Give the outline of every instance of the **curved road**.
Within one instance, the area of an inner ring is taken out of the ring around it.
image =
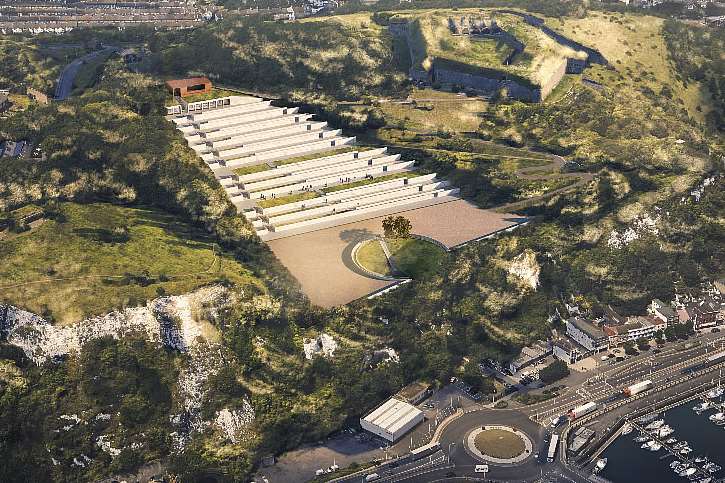
[[[68,98],[72,91],[74,81],[80,68],[84,62],[90,61],[103,54],[118,50],[118,47],[109,46],[101,50],[92,52],[74,60],[63,69],[58,79],[54,97],[57,100],[64,100]]]

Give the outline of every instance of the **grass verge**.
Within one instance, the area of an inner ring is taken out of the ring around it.
[[[260,207],[264,208],[268,208],[272,207],[306,200],[313,199],[319,196],[316,192],[311,192],[307,191],[307,192],[296,193],[296,194],[263,200],[258,203]]]
[[[348,183],[339,184],[322,190],[325,194],[343,190],[350,189],[362,186],[374,184],[395,179],[410,177],[415,175],[409,171],[394,173],[387,175],[376,177],[372,179],[364,179]]]

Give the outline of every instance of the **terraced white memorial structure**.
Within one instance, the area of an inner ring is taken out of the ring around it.
[[[380,233],[382,217],[401,212],[413,223],[413,233],[435,239],[450,248],[518,224],[520,220],[477,208],[458,197],[459,190],[435,175],[417,173],[414,161],[406,161],[382,148],[364,148],[355,146],[355,139],[293,108],[276,107],[261,98],[233,95],[228,106],[203,112],[171,117],[190,145],[209,166],[237,208],[253,225],[260,238],[265,241],[298,280],[313,303],[324,306],[343,304],[391,285],[390,281],[377,280],[356,271],[349,257],[350,248],[360,240]]]

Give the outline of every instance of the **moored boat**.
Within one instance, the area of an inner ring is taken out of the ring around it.
[[[655,421],[654,421],[646,426],[645,429],[648,430],[655,430],[661,428],[665,423],[664,419],[660,419]]]
[[[723,412],[719,412],[709,416],[709,420],[714,422],[725,421],[725,413]]]

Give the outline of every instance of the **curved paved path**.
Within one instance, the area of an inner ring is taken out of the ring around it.
[[[62,70],[57,82],[54,98],[57,100],[66,100],[70,95],[73,88],[73,83],[83,63],[90,61],[101,55],[118,49],[117,47],[109,46],[101,50],[92,52],[76,59],[69,64]]]

